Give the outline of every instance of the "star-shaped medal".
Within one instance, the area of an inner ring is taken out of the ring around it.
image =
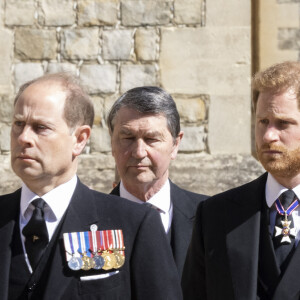
[[[296,237],[296,229],[294,228],[290,228],[291,221],[284,220],[282,221],[281,221],[283,229],[277,226],[275,226],[276,233],[275,231],[275,237],[281,235],[283,236],[281,240],[281,243],[288,242],[286,243],[291,243],[290,235],[291,236]]]

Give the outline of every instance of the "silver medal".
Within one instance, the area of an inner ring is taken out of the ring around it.
[[[68,264],[69,268],[75,271],[80,270],[83,264],[82,259],[79,257],[77,257],[73,256],[68,262]]]
[[[93,257],[93,259],[95,262],[95,266],[93,268],[97,270],[99,270],[103,267],[105,262],[104,259],[101,255],[97,255]]]

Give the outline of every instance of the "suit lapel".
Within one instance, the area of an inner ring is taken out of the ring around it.
[[[299,243],[284,274],[275,291],[274,295],[272,299],[274,300],[285,299],[297,300],[300,299],[300,250]]]
[[[263,201],[262,205],[261,228],[260,232],[261,236],[260,240],[259,257],[259,274],[258,278],[261,290],[261,292],[271,297],[272,294],[278,282],[280,274],[280,269],[277,264],[274,250],[273,246],[272,237],[269,230],[269,210],[265,201]]]
[[[49,269],[47,284],[44,293],[44,300],[51,300],[53,295],[53,291],[56,291],[55,295],[57,299],[62,298],[65,291],[68,287],[73,278],[66,266],[66,260],[62,237],[64,232],[72,232],[89,231],[91,224],[95,223],[99,224],[99,220],[103,219],[101,214],[105,212],[96,211],[96,208],[94,204],[94,197],[91,191],[79,181],[73,195],[65,216],[59,233],[58,234],[59,238],[54,245],[53,253],[50,257],[51,263]],[[65,276],[61,276],[62,273]],[[90,201],[85,201],[87,199]]]
[[[226,242],[233,286],[236,299],[256,299],[257,291],[257,281],[258,273],[257,269],[259,257],[260,225],[261,213],[261,204],[264,199],[264,193],[266,178],[266,174],[249,185],[243,190],[236,194],[236,197],[231,200],[226,207],[225,223],[230,225],[226,228],[227,232]]]
[[[171,182],[170,181],[171,193],[171,199],[173,206],[173,214],[171,232],[171,245],[174,258],[176,265],[181,275],[184,263],[187,249],[189,245],[192,232],[194,215],[195,215],[195,208],[191,207],[192,201],[185,201],[187,196],[184,192]]]

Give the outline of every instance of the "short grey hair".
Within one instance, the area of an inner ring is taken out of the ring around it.
[[[120,109],[124,107],[132,109],[146,115],[151,114],[163,115],[167,121],[167,126],[172,136],[174,141],[178,136],[180,132],[180,118],[179,114],[177,110],[176,104],[170,94],[169,94],[161,88],[153,86],[145,86],[131,89],[126,92],[116,100],[111,109],[109,113],[107,118],[107,122],[110,134],[112,135],[114,128],[114,121],[117,114]]]

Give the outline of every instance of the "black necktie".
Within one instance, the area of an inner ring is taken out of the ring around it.
[[[43,199],[39,198],[31,202],[35,207],[31,218],[26,226],[24,227],[22,232],[25,237],[25,243],[26,251],[33,271],[36,267],[41,258],[48,243],[49,242],[48,233],[44,217],[44,207],[46,203]]]
[[[273,242],[277,261],[283,273],[288,264],[293,253],[295,239],[293,235],[289,235],[291,242],[282,242],[283,235],[282,234],[275,236],[276,232],[276,228],[274,228]],[[287,190],[279,197],[280,201],[285,211],[290,206],[295,198],[295,193],[291,190]],[[283,228],[282,221],[284,221],[285,217],[277,212],[275,224],[276,227]],[[294,228],[293,219],[291,213],[286,219],[291,222],[289,226],[289,230],[290,229]]]

